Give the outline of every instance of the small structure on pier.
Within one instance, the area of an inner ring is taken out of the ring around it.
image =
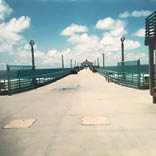
[[[93,63],[89,61],[86,59],[85,61],[81,63],[81,66],[84,67],[89,67],[93,66]]]
[[[146,24],[145,39],[145,45],[148,46],[149,46],[149,76],[150,74],[149,81],[150,93],[152,96],[152,88],[155,87],[156,87],[156,11],[154,12],[146,18]],[[155,59],[154,56],[154,48],[155,50]],[[154,61],[155,63],[155,71],[154,68]]]

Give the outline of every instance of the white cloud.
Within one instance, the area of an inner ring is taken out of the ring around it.
[[[10,8],[8,4],[6,4],[4,0],[0,0],[0,20],[3,20],[12,13],[13,10]]]
[[[146,10],[142,10],[138,11],[136,10],[132,12],[125,11],[125,12],[120,14],[119,17],[122,18],[135,17],[144,17],[149,16],[152,12],[153,11]]]
[[[98,42],[98,37],[94,35],[88,36],[88,34],[86,33],[84,33],[80,35],[74,35],[69,38],[69,42],[73,43],[73,44],[77,43],[75,44],[88,44],[89,43],[91,45],[95,43],[96,42]]]
[[[67,63],[66,60],[70,60],[72,58],[68,56],[71,56],[71,50],[69,48],[65,50],[61,51],[61,52],[56,49],[52,49],[46,52],[40,51],[36,44],[35,45],[34,55],[35,57],[35,63],[38,68],[45,68],[49,67],[54,68],[61,67],[61,57],[62,53],[65,57],[65,63]],[[22,45],[24,46],[17,49],[17,53],[13,54],[16,55],[16,60],[13,60],[13,62],[14,64],[29,65],[32,63],[31,56],[31,48],[29,44]],[[66,64],[65,64],[66,66],[68,65]]]
[[[117,62],[121,60],[120,56],[122,55],[120,53],[121,49],[121,42],[120,40],[121,36],[127,33],[126,28],[125,30],[126,25],[124,21],[117,19],[115,20],[109,17],[110,18],[106,18],[97,22],[96,27],[96,28],[101,29],[103,29],[105,31],[103,36],[100,42],[103,48],[102,47],[102,51],[106,53],[107,57],[112,58],[108,61],[107,59],[107,63],[110,65],[116,64]],[[137,48],[140,47],[140,43],[137,41],[130,40],[126,39],[124,43],[125,47],[125,51],[132,50]]]
[[[61,67],[61,55],[64,54],[65,67],[70,66],[70,59],[73,59],[73,63],[75,60],[80,63],[86,59],[87,59],[93,62],[98,58],[96,57],[102,58],[102,53],[105,53],[107,65],[116,65],[117,62],[121,60],[121,46],[120,37],[128,32],[126,30],[126,25],[125,21],[119,19],[115,19],[108,17],[97,21],[96,28],[103,31],[103,35],[100,39],[97,35],[88,35],[88,28],[84,25],[73,24],[69,26],[62,30],[61,35],[67,36],[69,38],[67,39],[72,45],[72,47],[61,51],[59,51],[56,49],[51,49],[46,52],[41,51],[35,43],[35,62],[38,67]],[[0,21],[1,19],[0,28],[0,46],[1,44],[0,52],[11,52],[14,50],[14,46],[19,46],[16,49],[16,53],[13,53],[14,58],[11,64],[31,64],[31,50],[29,44],[24,44],[24,38],[22,32],[30,27],[31,19],[28,17],[23,16],[18,18],[13,18],[6,22],[6,17],[11,14],[12,10],[4,1],[0,0]],[[129,59],[138,59],[139,56],[145,59],[144,53],[138,54],[137,55],[128,51],[138,48],[141,44],[137,41],[135,41],[126,39],[124,43],[125,43],[125,56]],[[121,15],[123,19],[131,16],[137,17],[144,16],[151,12],[145,11],[140,11],[126,12]],[[139,29],[136,34],[141,36],[143,30]],[[3,62],[0,63],[3,64]]]
[[[6,24],[5,29],[6,32],[18,33],[22,32],[22,31],[30,26],[31,19],[29,17],[21,16],[21,17],[17,19],[15,18],[13,18]]]
[[[94,35],[90,35],[87,33],[88,29],[86,26],[79,25],[75,24],[73,24],[64,29],[61,33],[61,34],[67,36],[69,41],[72,45],[73,46],[62,51],[58,51],[57,49],[52,49],[46,52],[40,51],[36,44],[35,48],[35,62],[38,68],[39,67],[53,67],[51,68],[61,67],[61,56],[63,53],[64,57],[65,67],[70,67],[70,59],[73,59],[73,63],[74,65],[75,61],[80,64],[80,63],[86,59],[87,59],[93,62],[99,57],[101,62],[102,54],[103,53],[107,54],[106,55],[106,64],[109,65],[116,65],[121,59],[121,44],[120,39],[121,35],[125,34],[126,32],[125,28],[126,24],[121,20],[116,20],[109,17],[105,19],[101,20],[101,26],[103,20],[104,24],[107,20],[109,22],[108,26],[99,27],[103,29],[104,33],[102,38],[97,37],[99,36]],[[22,47],[17,48],[17,53],[14,55],[17,55],[15,63],[20,64],[31,64],[31,51],[30,46],[31,45],[27,44]],[[124,43],[125,43],[125,53],[129,53],[128,50],[137,49],[140,45],[140,43],[136,41],[126,39]],[[17,35],[18,36],[20,32],[29,27],[29,24],[24,20],[28,19],[26,18],[27,17],[23,18],[24,22],[22,29],[15,26],[16,29],[10,28],[12,27],[7,27],[7,31]],[[5,28],[11,22],[8,22],[8,24],[3,24]],[[17,21],[13,23],[20,23],[17,18]],[[97,23],[100,23],[98,20]],[[19,38],[21,37],[20,35]],[[17,42],[16,40],[15,43]],[[130,56],[133,54],[129,55]]]
[[[139,42],[138,41],[126,40],[125,40],[124,44],[125,42],[125,49],[128,50],[132,50],[137,48],[141,46]]]
[[[132,16],[136,17],[147,16],[151,14],[152,12],[148,10],[142,10],[140,11],[134,11],[132,12]]]
[[[109,30],[109,33],[113,36],[120,36],[127,33],[125,29],[125,22],[121,20],[115,20],[110,17],[108,17],[102,20],[99,20],[96,25],[97,30],[98,29],[105,30]]]
[[[108,17],[102,20],[99,20],[96,25],[96,28],[99,29],[104,30],[108,30],[112,29],[113,25],[115,22],[112,18]]]
[[[1,44],[0,52],[13,52],[13,49],[14,45],[18,45],[22,43],[24,39],[24,38],[21,33],[26,29],[29,28],[31,20],[29,17],[22,16],[18,18],[13,18],[9,20],[11,21],[6,21],[6,17],[12,13],[14,11],[8,6],[10,5],[6,4],[3,0],[0,0],[0,21],[1,19],[0,26],[0,46]]]
[[[110,32],[112,36],[122,36],[123,34],[127,34],[127,31],[125,29],[125,23],[123,21],[117,20],[116,21],[113,28],[112,28],[111,32]]]
[[[116,37],[111,36],[110,34],[105,34],[101,41],[101,42],[104,46],[105,47],[105,51],[109,51],[116,52],[121,50],[121,45],[120,36]],[[125,46],[125,50],[130,50],[135,49],[139,47],[140,47],[140,43],[137,41],[129,40],[125,40],[124,44]]]
[[[145,29],[143,28],[139,29],[135,34],[135,36],[142,37],[146,36],[145,35]]]
[[[4,23],[0,24],[0,43],[1,45],[0,52],[9,52],[13,51],[13,46],[20,43],[23,39],[23,37],[20,33],[26,29],[29,28],[30,24],[30,20],[31,21],[29,17],[25,17],[23,16],[17,19],[15,18],[11,19],[8,23],[2,22]]]
[[[130,16],[131,16],[129,12],[127,11],[126,11],[118,16],[121,18],[126,18]]]
[[[75,24],[73,24],[63,30],[61,33],[62,35],[67,36],[71,36],[75,34],[76,33],[81,33],[89,31],[88,30],[86,26],[79,25]]]
[[[98,36],[94,35],[88,35],[88,33],[84,31],[77,29],[74,29],[76,28],[72,26],[76,24],[74,24],[64,29],[61,34],[64,35],[68,36],[68,40],[73,46],[65,57],[68,61],[67,62],[69,63],[71,58],[73,58],[79,62],[81,62],[87,58],[91,61],[95,61],[97,57],[101,57],[103,52],[105,52],[108,58],[112,60],[112,57],[114,61],[111,61],[108,63],[112,65],[112,63],[116,64],[120,60],[120,56],[119,54],[121,50],[121,43],[120,39],[122,35],[127,33],[126,29],[125,28],[126,25],[124,21],[117,19],[116,20],[110,17],[97,21],[96,28],[104,31],[104,36],[100,39]],[[130,50],[138,48],[140,45],[139,41],[127,40],[125,42],[125,50]],[[77,28],[81,28],[81,25],[76,25]],[[85,30],[89,30],[86,27]],[[81,32],[81,35],[80,33],[76,32]],[[56,55],[56,50],[55,53]]]
[[[98,37],[94,36],[89,36],[88,34],[84,33],[84,34],[77,36],[76,46],[75,44],[70,50],[69,48],[62,51],[58,51],[57,49],[52,49],[46,52],[43,52],[36,48],[35,53],[35,61],[37,66],[40,67],[50,67],[54,68],[57,67],[61,67],[61,56],[63,53],[64,57],[65,67],[70,67],[70,59],[73,59],[73,63],[74,65],[75,61],[80,64],[80,63],[86,59],[87,59],[93,62],[99,57],[101,62],[102,62],[102,53],[103,53],[107,54],[105,55],[107,60],[106,61],[107,65],[115,65],[120,61],[121,57],[121,45],[120,38],[118,37],[107,36],[104,37],[100,40]],[[23,46],[23,50],[21,47],[18,51],[18,64],[31,64],[31,58],[30,45],[26,44],[28,45]],[[136,41],[131,41],[127,40],[129,41],[125,41],[125,55],[130,52],[127,51],[130,50],[137,48],[140,44]],[[131,59],[131,60],[135,57],[134,56],[128,58]],[[104,41],[105,38],[107,42]],[[130,56],[134,55],[132,53]],[[137,58],[138,54],[137,56],[135,58]]]

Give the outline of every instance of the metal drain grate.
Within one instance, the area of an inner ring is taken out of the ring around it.
[[[21,120],[15,120],[11,121],[5,126],[4,127],[5,129],[18,128],[29,128],[35,123],[36,119],[25,119]]]
[[[99,117],[86,117],[82,118],[82,125],[109,125],[110,123],[107,118],[102,116],[97,116]]]

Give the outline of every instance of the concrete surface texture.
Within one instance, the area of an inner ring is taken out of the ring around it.
[[[77,75],[71,75],[49,85],[30,91],[10,96],[0,96],[0,156],[156,156],[156,107],[152,102],[152,98],[149,94],[149,90],[141,90],[120,86],[116,84],[106,82],[104,77],[103,77],[97,73],[93,73],[87,69],[82,71]],[[22,128],[4,129],[3,127],[13,120],[25,120],[28,119],[34,119],[37,121],[29,128]],[[109,124],[95,124],[100,118],[100,123],[103,117]],[[94,124],[85,125],[82,121],[86,118],[90,122],[94,121]]]

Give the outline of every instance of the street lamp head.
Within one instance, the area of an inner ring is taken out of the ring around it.
[[[123,35],[120,40],[122,41],[120,42],[124,42],[125,38]]]
[[[35,43],[32,39],[29,43],[32,47]]]

